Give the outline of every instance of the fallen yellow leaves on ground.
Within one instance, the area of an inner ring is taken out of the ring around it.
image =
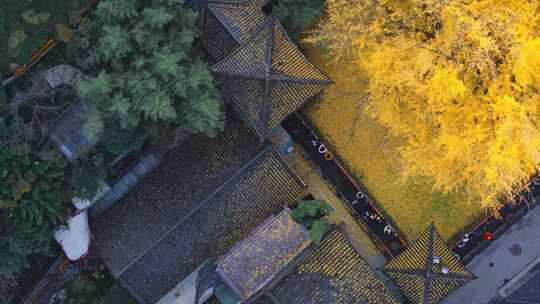
[[[307,52],[314,65],[322,68],[336,83],[324,92],[320,100],[311,104],[306,110],[311,120],[319,132],[357,178],[367,189],[384,213],[391,217],[399,230],[403,232],[409,240],[414,240],[433,220],[445,239],[449,240],[475,221],[483,213],[480,204],[470,203],[470,199],[461,193],[444,194],[433,191],[433,185],[427,180],[411,180],[401,181],[400,176],[400,156],[397,150],[400,144],[400,139],[390,135],[387,130],[371,118],[364,111],[363,91],[367,82],[358,81],[358,66],[353,63],[329,63],[318,48],[309,45]]]
[[[370,82],[356,96],[366,96],[366,100],[360,104],[370,116],[403,141],[398,147],[402,159],[400,176],[416,179],[429,176],[435,189],[444,192],[467,192],[470,200],[495,213],[525,187],[532,176],[540,172],[540,54],[540,2],[525,0],[485,0],[481,1],[439,0],[431,1],[419,0],[379,1],[363,0],[327,0],[326,15],[304,41],[321,45],[328,51],[328,61],[340,62],[339,68],[346,69],[352,64],[358,70],[346,71],[347,82],[358,77],[368,77]],[[366,81],[358,80],[358,84],[352,87],[358,89]]]

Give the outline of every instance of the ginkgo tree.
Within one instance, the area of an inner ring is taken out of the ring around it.
[[[423,176],[432,177],[436,190],[451,191],[465,191],[484,206],[496,209],[523,187],[540,168],[540,2],[524,0],[328,0],[326,17],[308,40],[322,44],[333,58],[343,64],[355,64],[357,75],[369,78],[365,110],[392,133],[404,139],[400,151],[403,160],[402,169],[403,178]]]

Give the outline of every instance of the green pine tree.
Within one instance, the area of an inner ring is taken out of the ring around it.
[[[273,11],[279,18],[291,37],[297,40],[301,34],[321,16],[324,8],[325,0],[273,0]]]
[[[86,53],[81,63],[87,74],[94,76],[79,83],[78,87],[80,95],[94,106],[95,110],[88,115],[85,129],[90,132],[95,132],[108,125],[118,125],[123,130],[106,130],[108,138],[117,138],[110,132],[140,132],[140,136],[153,126],[173,125],[186,130],[213,136],[222,128],[223,114],[219,105],[217,89],[205,63],[193,54],[193,44],[197,31],[195,14],[190,9],[185,8],[181,0],[134,1],[130,0],[104,0],[99,2],[94,14],[93,26],[89,32],[90,43],[88,48],[77,50]]]

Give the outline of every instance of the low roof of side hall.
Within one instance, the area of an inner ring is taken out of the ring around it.
[[[310,98],[316,95],[333,82],[311,64],[289,37],[276,17],[271,15],[245,43],[224,59],[210,68],[211,72],[218,81],[221,87],[230,98],[235,106],[263,141],[287,116],[298,109]]]
[[[325,237],[320,245],[311,247],[304,251],[303,255],[296,264],[291,267],[286,275],[273,283],[263,296],[250,303],[263,304],[287,304],[291,303],[300,304],[350,304],[354,303],[365,304],[400,304],[382,278],[378,276],[375,272],[358,253],[349,240],[343,226],[334,226]]]
[[[134,296],[141,303],[155,303],[186,278],[206,264],[215,262],[224,255],[238,242],[246,238],[253,229],[303,195],[306,186],[273,147],[261,145],[250,129],[245,127],[233,112],[228,112],[225,129],[213,139],[200,135],[194,135],[178,148],[167,155],[161,165],[137,185],[110,209],[97,218],[93,226],[96,245],[104,261],[113,274]]]
[[[292,219],[290,209],[285,209],[281,213],[267,221],[252,233],[250,237],[237,245],[217,266],[217,271],[220,276],[242,301],[248,299],[264,288],[271,280],[277,276],[299,255],[311,244],[308,232],[303,226],[297,223]]]

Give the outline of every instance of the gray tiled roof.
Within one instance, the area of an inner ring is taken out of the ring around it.
[[[264,22],[266,16],[260,7],[251,5],[232,4],[222,3],[210,3],[204,12],[201,23],[201,28],[202,32],[201,39],[201,44],[212,56],[217,61],[221,60],[227,56],[248,39],[251,34]]]
[[[295,222],[291,216],[290,209],[284,209],[280,214],[269,220],[259,228],[250,238],[245,240],[234,248],[217,266],[217,271],[223,279],[237,294],[243,300],[250,298],[260,290],[271,280],[278,275],[299,255],[311,244],[307,230],[301,225]]]
[[[433,224],[431,224],[407,249],[384,266],[384,271],[396,284],[402,291],[412,304],[435,304],[439,303],[451,293],[477,277],[467,269],[466,269],[444,242]]]
[[[274,149],[258,144],[254,134],[233,117],[228,117],[228,123],[225,130],[215,138],[210,139],[203,136],[194,136],[175,151],[157,168],[137,186],[98,219],[93,227],[97,246],[105,262],[113,273],[141,303],[154,303],[207,260],[213,262],[226,253],[234,244],[247,236],[251,230],[300,196],[304,190],[304,184]]]
[[[228,56],[209,69],[223,90],[231,99],[234,105],[262,139],[266,138],[288,115],[297,110],[310,98],[316,95],[332,83],[330,79],[311,64],[289,37],[275,15],[271,15],[248,40]]]
[[[383,280],[379,277],[356,251],[349,242],[341,228],[333,228],[319,246],[315,248],[277,284],[265,294],[265,298],[254,303],[260,304],[267,303],[270,298],[276,303],[281,304],[293,303],[298,304],[393,304],[399,303],[390,291]]]
[[[201,13],[206,5],[210,3],[229,4],[238,4],[256,6],[261,7],[267,4],[270,0],[186,0],[185,2],[187,6],[188,6],[195,10],[196,12]]]

